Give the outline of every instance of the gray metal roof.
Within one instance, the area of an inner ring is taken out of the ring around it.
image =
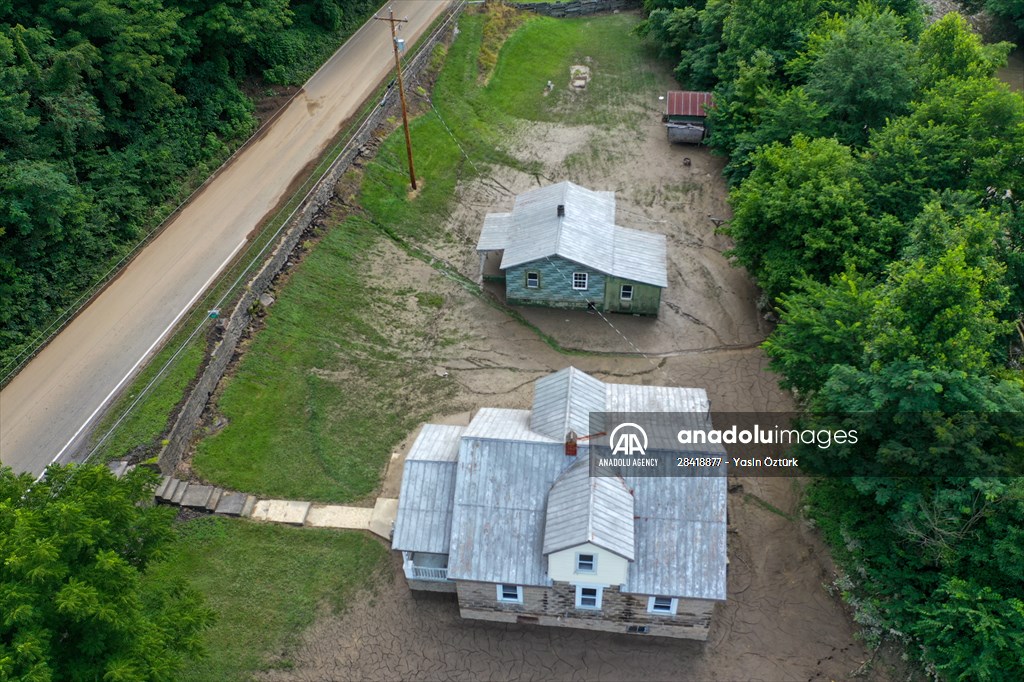
[[[624,591],[630,593],[719,600],[726,599],[726,578],[727,556],[726,538],[727,478],[723,475],[711,477],[648,477],[627,479],[626,483],[634,489],[636,553],[635,560],[630,563],[628,576]]]
[[[452,505],[455,486],[458,450],[465,427],[457,426],[425,424],[406,457],[399,499],[399,507],[394,527],[392,545],[393,549],[444,554],[449,552],[451,532]]]
[[[512,213],[489,214],[485,219],[477,251],[504,250],[501,265],[502,269],[555,256],[559,256],[607,274],[661,287],[667,286],[666,241],[664,236],[615,226],[615,200],[613,192],[593,191],[568,181],[529,191],[516,197]],[[558,216],[557,206],[564,206],[564,216]]]
[[[453,511],[448,573],[450,579],[539,586],[548,585],[546,563],[542,551],[545,504],[549,487],[561,471],[576,459],[564,456],[561,443],[517,442],[464,438],[460,449]]]
[[[565,433],[555,438],[531,430],[531,411],[496,408],[481,408],[474,416],[464,434],[465,437],[498,440],[507,440],[541,442],[547,443],[564,441]]]
[[[531,430],[562,442],[570,430],[581,436],[588,435],[590,431],[590,412],[606,412],[606,385],[601,381],[571,366],[536,381],[530,421]]]
[[[621,477],[591,477],[589,473],[589,459],[580,459],[560,475],[548,493],[543,542],[543,555],[588,543],[606,549],[631,561],[635,558],[634,537],[634,499]]]
[[[482,408],[467,427],[425,427],[407,459],[393,544],[396,549],[449,553],[449,575],[451,579],[539,586],[548,585],[546,552],[590,542],[631,559],[625,591],[630,593],[720,600],[725,598],[727,480],[725,476],[699,477],[590,478],[583,447],[578,458],[564,456],[563,439],[567,428],[586,434],[589,411],[642,412],[680,412],[689,429],[709,426],[707,397],[704,389],[607,384],[571,367],[537,381],[533,411]],[[444,537],[445,522],[450,529],[450,545]],[[626,505],[629,488],[633,490],[627,517]],[[451,462],[458,439],[457,463]],[[555,435],[536,432],[539,427]]]
[[[512,217],[510,213],[495,213],[486,215],[477,247],[477,251],[496,251],[505,249],[505,246],[509,227],[512,223]]]

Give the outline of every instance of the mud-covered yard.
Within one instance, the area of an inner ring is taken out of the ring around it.
[[[718,411],[785,411],[794,407],[789,395],[779,390],[759,345],[770,329],[757,310],[758,291],[743,271],[733,268],[722,253],[729,245],[711,220],[728,217],[721,161],[702,148],[669,145],[658,119],[657,91],[627,126],[603,127],[526,123],[511,148],[519,159],[543,170],[530,174],[499,166],[457,189],[457,206],[443,235],[417,246],[454,266],[465,278],[477,279],[478,260],[473,250],[485,213],[510,210],[514,195],[537,186],[568,179],[593,189],[617,191],[618,224],[669,235],[669,282],[658,319],[522,308],[525,318],[563,347],[592,353],[564,354],[486,297],[500,299],[500,288],[482,296],[386,239],[379,241],[369,276],[382,293],[375,313],[404,359],[451,382],[455,399],[444,406],[450,417],[485,406],[528,408],[534,379],[571,364],[606,380],[703,387]],[[454,596],[410,594],[396,560],[374,589],[360,594],[343,615],[323,615],[261,680],[844,680],[861,673],[871,654],[855,638],[856,627],[831,589],[832,573],[827,551],[801,517],[799,483],[788,478],[730,480],[728,601],[718,608],[708,643],[460,620]],[[380,495],[398,496],[402,461],[401,452],[392,461]],[[869,674],[871,679],[887,679],[877,665]]]

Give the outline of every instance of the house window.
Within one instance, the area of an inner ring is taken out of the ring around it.
[[[540,277],[538,272],[526,272],[526,287],[529,289],[534,289],[539,288],[539,283]]]
[[[522,586],[505,584],[497,584],[497,601],[507,603],[523,603],[523,599]]]
[[[592,554],[576,554],[576,573],[592,573],[596,572],[596,556]]]
[[[624,301],[631,301],[633,297],[633,285],[622,285],[620,291],[620,299]]]
[[[600,610],[602,603],[603,587],[596,587],[576,586],[576,608],[581,609]]]
[[[649,598],[648,607],[648,612],[654,614],[675,615],[677,610],[678,599],[667,597],[654,596]]]
[[[573,272],[573,290],[588,290],[588,273],[584,272]]]

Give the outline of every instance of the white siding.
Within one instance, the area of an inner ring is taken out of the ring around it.
[[[629,562],[624,558],[587,542],[582,545],[550,554],[548,558],[548,575],[552,580],[563,582],[612,586],[624,584],[627,578]],[[577,573],[576,568],[576,556],[581,553],[586,554],[593,554],[597,560],[596,572]]]

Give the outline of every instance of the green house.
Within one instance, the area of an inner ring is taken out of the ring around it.
[[[658,314],[662,290],[667,286],[666,241],[664,235],[625,228],[615,224],[615,198],[613,192],[593,191],[568,181],[517,195],[511,213],[494,213],[486,215],[478,246],[481,280],[504,281],[507,302],[512,305],[534,305],[559,308],[618,312],[654,316]]]

